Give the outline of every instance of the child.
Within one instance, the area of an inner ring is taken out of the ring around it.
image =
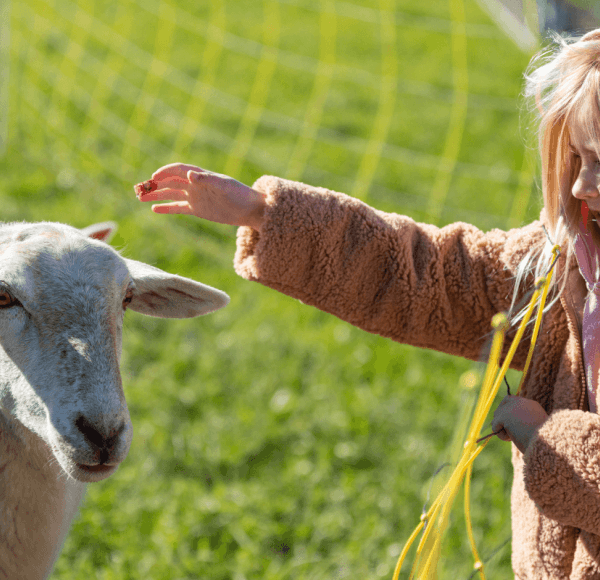
[[[600,204],[600,29],[571,44],[559,39],[555,52],[534,60],[526,88],[539,113],[544,207],[540,220],[517,230],[482,233],[470,224],[456,223],[442,228],[416,223],[408,217],[380,212],[344,194],[264,175],[250,188],[230,178],[189,165],[173,164],[160,168],[153,176],[153,184],[140,192],[141,201],[172,201],[151,207],[157,213],[183,213],[239,227],[234,267],[241,276],[266,285],[333,314],[361,328],[405,343],[478,360],[490,331],[490,322],[495,313],[510,310],[548,267],[554,242],[562,247],[551,301],[520,398],[508,395],[496,410],[492,428],[502,439],[513,441],[514,480],[512,493],[513,569],[518,579],[600,579],[600,417],[597,413],[596,390],[599,378],[600,356],[595,349],[600,340],[594,324],[600,324],[600,306],[596,297]],[[524,340],[513,361],[513,367],[522,371],[529,346]]]

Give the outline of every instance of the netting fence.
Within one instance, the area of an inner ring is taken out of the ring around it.
[[[131,187],[161,166],[176,161],[194,163],[249,183],[264,173],[302,181],[355,195],[378,208],[441,224],[464,219],[482,228],[519,226],[539,213],[534,138],[527,144],[519,97],[522,75],[532,51],[517,47],[475,0],[205,0],[0,0],[0,165],[18,173],[34,166],[52,183],[43,211],[56,203],[55,189],[72,192],[60,207],[93,201],[88,211],[94,213],[100,203],[117,204],[130,214],[123,216],[111,208],[98,219],[136,220],[142,214]],[[423,423],[423,434],[410,432],[400,447],[411,451],[401,493],[393,493],[378,505],[398,508],[398,519],[412,529],[411,512],[422,496],[408,494],[436,469],[438,455],[421,441],[439,439],[440,423],[454,422],[446,393],[434,390],[426,371],[441,361],[409,359],[407,377],[392,374],[392,362],[409,356],[386,345],[373,368],[390,382],[394,404],[389,408],[374,396],[372,404],[395,426],[410,430]],[[300,343],[284,343],[291,310],[280,305],[274,311],[272,295],[262,298],[273,317],[254,328],[261,315],[234,318],[244,307],[245,291],[240,284],[230,310],[235,313],[216,335],[215,384],[247,384],[247,375],[268,373],[256,363],[256,352],[265,349],[264,330],[282,350],[270,347],[281,360],[271,366],[272,383],[261,377],[266,402],[282,391],[282,376],[301,373],[290,362]],[[206,359],[210,351],[181,360],[182,343],[196,344],[185,334],[160,342],[172,346],[139,390],[146,399],[154,380],[158,394],[141,431],[163,437],[172,421],[189,427],[186,437],[196,443],[235,440],[228,460],[236,464],[241,440],[254,455],[255,427],[250,423],[241,426],[227,391],[227,411],[214,412],[220,423],[181,421],[176,412],[165,412],[157,419],[156,407],[165,405],[164,384],[175,375],[171,359],[190,376],[189,360]],[[188,248],[172,233],[186,221],[147,222],[122,237],[124,244],[138,236],[135,258],[155,263],[168,255],[167,271],[180,271],[192,262],[195,277],[199,255],[218,262],[213,284],[226,283],[225,262],[230,269],[232,247],[202,231],[202,254]],[[339,546],[381,577],[390,574],[405,534],[388,532],[388,514],[367,521],[359,540]],[[491,456],[480,473],[480,515],[494,514],[493,538],[483,543],[483,553],[489,560],[503,548],[504,482],[498,456]],[[366,346],[349,347],[346,327],[338,327],[321,342],[340,343],[340,367],[352,369],[331,378],[331,366],[314,385],[342,383],[354,371],[348,360],[364,368],[372,353]],[[261,479],[260,498],[301,494],[304,480],[291,472]],[[157,552],[124,527],[129,561],[156,569]],[[314,562],[298,558],[314,578],[345,577],[327,572],[346,565],[333,547],[317,574]],[[366,538],[384,544],[394,542],[376,565],[360,556]],[[3,200],[3,220],[12,202],[11,217],[23,219],[29,198],[20,194]],[[297,509],[298,521],[319,527],[329,515]],[[303,431],[326,417],[329,408],[320,397]],[[150,364],[145,349],[153,334],[132,318],[143,338],[136,356]],[[386,472],[365,473],[363,480],[399,480],[394,461]],[[240,409],[258,406],[255,391],[240,388]],[[397,440],[373,443],[377,457],[398,451]],[[420,408],[409,403],[411,386],[431,396]],[[253,565],[259,565],[260,541],[252,539],[245,548]],[[396,414],[399,383],[408,393],[405,414]],[[210,562],[211,574],[239,561],[226,556],[225,563]],[[246,344],[227,360],[220,345]],[[216,469],[203,446],[195,460]],[[372,414],[382,441],[387,437],[380,414]],[[136,464],[131,464],[137,499],[142,497]],[[435,384],[447,373],[455,386],[454,370],[436,369]],[[98,188],[103,197],[76,195],[83,188]],[[179,500],[190,519],[203,520],[184,500]],[[372,389],[345,386],[360,398]],[[303,576],[292,559],[281,567]],[[178,514],[177,493],[168,493],[173,512]],[[167,529],[174,544],[187,533]],[[322,352],[321,343],[307,343],[306,352]],[[281,481],[299,485],[295,492],[278,487]],[[457,559],[463,558],[458,539],[451,548]],[[348,564],[347,576],[367,577]],[[161,559],[164,569],[175,569],[171,557]],[[189,550],[195,567],[200,567],[195,546]],[[139,499],[140,519],[149,513]],[[255,310],[258,293],[246,300]],[[148,503],[156,500],[155,488],[150,487]],[[276,521],[269,511],[259,522]],[[213,544],[221,546],[222,525]],[[208,367],[202,369],[203,386],[207,382]],[[228,378],[222,369],[239,369]],[[88,535],[72,535],[84,544]],[[129,349],[136,347],[132,330]],[[184,392],[203,391],[194,385]],[[65,566],[72,576],[72,559]]]
[[[536,214],[535,152],[526,146],[519,120],[519,94],[522,71],[531,57],[515,46],[473,0],[438,0],[426,3],[386,0],[349,3],[336,0],[266,0],[262,2],[213,0],[203,3],[169,0],[78,1],[72,0],[2,0],[0,50],[0,154],[20,157],[43,166],[66,184],[100,174],[127,188],[167,162],[190,162],[250,182],[265,172],[353,194],[386,210],[411,213],[415,218],[440,223],[461,219],[486,227],[514,227]]]

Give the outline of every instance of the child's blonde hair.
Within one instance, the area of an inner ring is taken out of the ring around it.
[[[544,205],[546,211],[549,238],[543,249],[532,250],[519,266],[515,291],[515,299],[521,282],[532,272],[536,277],[544,274],[552,259],[551,248],[558,243],[567,257],[567,267],[562,270],[560,277],[555,277],[555,289],[560,286],[548,308],[558,297],[566,279],[566,273],[573,256],[573,243],[581,216],[581,202],[572,196],[572,189],[580,170],[581,162],[572,146],[570,130],[575,126],[594,142],[600,158],[600,29],[586,33],[582,38],[564,38],[554,35],[554,45],[538,54],[532,59],[525,75],[525,95],[536,118],[541,158],[541,179]],[[596,240],[600,242],[600,230],[597,225],[590,222],[589,226]]]

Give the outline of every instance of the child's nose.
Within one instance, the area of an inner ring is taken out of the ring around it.
[[[600,195],[598,188],[598,183],[593,172],[582,168],[572,188],[572,195],[578,199],[587,199]]]

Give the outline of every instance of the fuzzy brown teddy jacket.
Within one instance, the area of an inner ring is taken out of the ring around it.
[[[252,186],[267,195],[265,219],[260,232],[244,226],[238,230],[235,266],[237,273],[321,309],[367,331],[404,343],[479,360],[490,333],[490,322],[495,313],[510,309],[517,265],[528,251],[546,241],[541,221],[508,232],[497,230],[483,233],[473,226],[459,222],[441,228],[417,223],[408,217],[377,211],[350,196],[265,175]],[[546,314],[522,395],[539,402],[550,415],[523,455],[513,446],[514,480],[512,490],[512,563],[517,579],[600,579],[600,416],[588,412],[581,343],[581,327],[586,288],[574,259],[561,297]],[[523,341],[513,361],[514,368],[522,371],[529,341]],[[562,255],[557,268],[564,270],[566,261]]]

